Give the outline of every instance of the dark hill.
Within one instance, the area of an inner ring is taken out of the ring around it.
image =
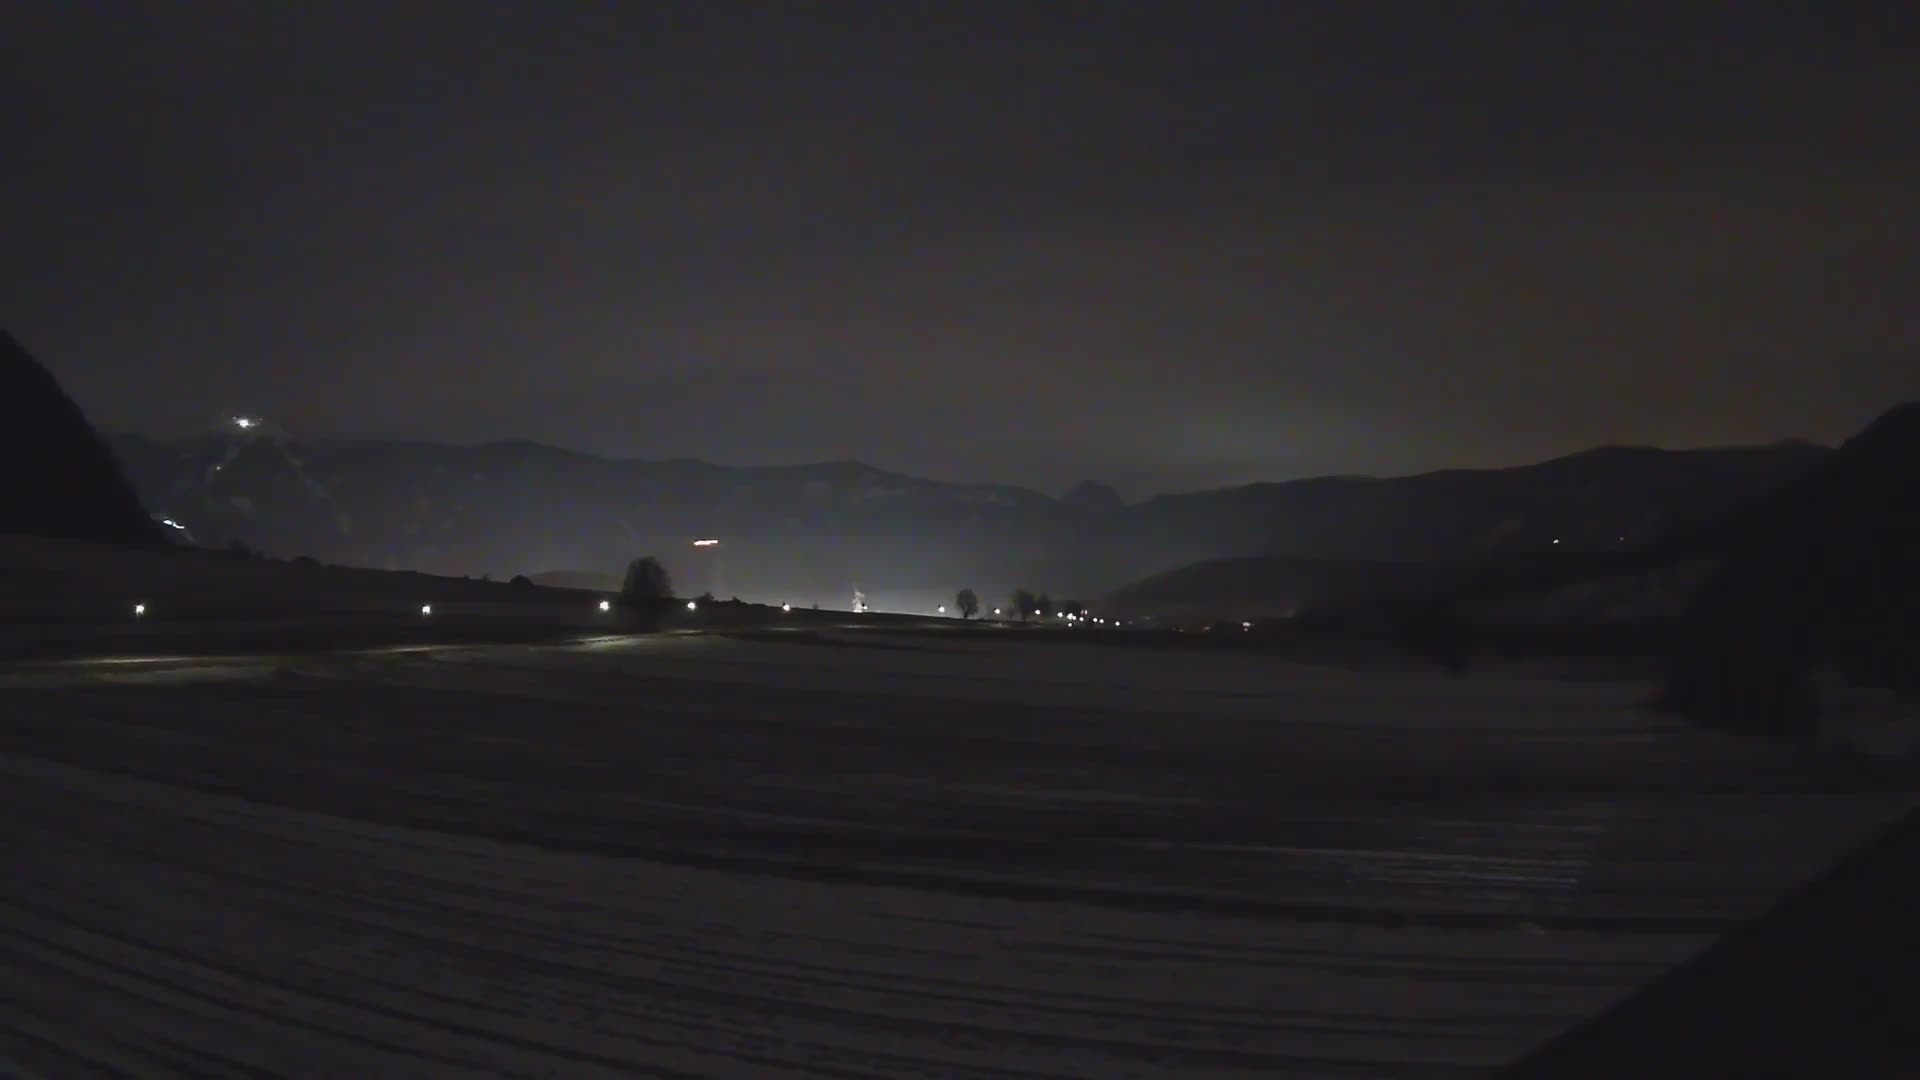
[[[1809,474],[1733,518],[1724,538],[1724,561],[1698,593],[1683,622],[1671,663],[1665,702],[1679,711],[1714,726],[1784,735],[1807,733],[1816,721],[1808,681],[1814,668],[1831,665],[1855,681],[1914,694],[1920,686],[1920,404],[1906,404],[1891,410],[1826,458]]]
[[[1764,447],[1671,451],[1640,447],[1604,447],[1533,465],[1499,470],[1456,470],[1402,478],[1332,477],[1150,500],[1132,526],[1134,543],[1159,533],[1164,551],[1205,546],[1241,557],[1201,560],[1116,590],[1108,598],[1131,612],[1221,615],[1247,612],[1369,609],[1375,616],[1391,609],[1475,608],[1604,578],[1660,572],[1720,548],[1728,516],[1807,472],[1830,451],[1804,443],[1786,442]]]
[[[1166,618],[1284,617],[1332,608],[1347,609],[1388,597],[1398,598],[1440,590],[1456,580],[1461,568],[1418,563],[1345,561],[1329,559],[1254,557],[1207,561],[1155,575],[1114,591],[1103,600],[1103,607],[1119,616],[1151,615]]]
[[[157,528],[140,503],[110,452],[51,374],[10,335],[0,329],[0,460],[8,462],[8,476],[0,485],[0,533],[138,545],[162,544]]]

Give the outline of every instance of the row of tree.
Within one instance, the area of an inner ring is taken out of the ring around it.
[[[1037,594],[1028,589],[1015,589],[1008,600],[1015,616],[1023,623],[1034,617],[1045,618],[1048,611],[1053,610],[1050,596],[1044,593]],[[955,595],[956,608],[964,620],[973,618],[980,612],[980,603],[976,592],[969,588],[963,588]],[[1079,612],[1081,606],[1076,603],[1060,610]]]

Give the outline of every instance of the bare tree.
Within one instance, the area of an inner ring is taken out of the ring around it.
[[[963,621],[970,619],[978,613],[980,607],[977,595],[971,588],[963,588],[956,594],[956,605],[962,616]]]

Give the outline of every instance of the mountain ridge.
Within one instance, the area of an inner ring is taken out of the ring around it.
[[[285,441],[314,448],[366,450],[403,449],[450,453],[520,450],[616,466],[698,467],[711,470],[751,473],[799,472],[831,469],[862,472],[931,486],[1014,490],[1046,501],[1065,502],[1076,493],[1089,490],[1112,491],[1111,485],[1092,479],[1080,481],[1057,497],[1037,487],[1003,481],[938,479],[875,464],[858,458],[835,458],[787,463],[730,464],[688,455],[660,457],[607,455],[534,439],[510,438],[465,442],[403,439],[318,437]],[[1675,457],[1784,451],[1822,456],[1837,448],[1795,436],[1759,443],[1716,444],[1696,447],[1664,447],[1647,444],[1602,444],[1546,458],[1506,465],[1451,466],[1400,473],[1328,473],[1159,492],[1119,502],[1127,507],[1162,500],[1213,496],[1250,490],[1368,482],[1401,482],[1449,476],[1499,474],[1611,456],[1641,455]],[[101,436],[110,446],[139,445],[177,448],[198,443],[226,444],[231,435],[219,428],[189,434],[158,436],[127,430]]]
[[[1557,537],[1586,546],[1708,521],[1807,468],[1827,451],[1809,446],[1574,455],[1506,469],[1444,470],[1393,478],[1315,477],[1176,493],[1127,504],[1096,485],[1080,485],[1061,498],[1016,485],[933,481],[847,459],[803,465],[727,466],[687,459],[613,459],[520,439],[470,445],[342,440],[304,442],[257,426],[172,441],[122,435],[113,447],[149,508],[185,523],[202,542],[219,546],[235,538],[264,551],[354,565],[496,575],[560,569],[611,573],[639,552],[661,555],[684,588],[839,605],[857,581],[877,607],[927,611],[964,585],[993,598],[1015,587],[1097,595],[1122,583],[1205,559],[1259,556],[1458,564],[1510,547],[1540,546]],[[723,538],[718,552],[687,547],[695,536]]]

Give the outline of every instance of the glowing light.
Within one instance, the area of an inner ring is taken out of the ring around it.
[[[234,417],[234,424],[240,429],[245,430],[250,429],[257,425],[258,421],[254,419],[246,417]]]
[[[1002,615],[1002,608],[997,607],[993,609],[993,615],[997,617]]]
[[[133,607],[133,613],[136,618],[143,617],[146,613],[147,609],[145,603],[136,603]]]
[[[423,604],[420,609],[420,613],[422,617],[432,616],[432,604]]]
[[[610,601],[604,599],[598,602],[598,610],[602,612],[609,612],[611,607]]]
[[[946,614],[946,605],[939,605],[936,610],[938,614]]]
[[[1252,622],[1242,622],[1241,626],[1242,626],[1243,631],[1250,631],[1252,627]]]
[[[692,611],[697,610],[697,601],[689,600],[686,605],[687,610]]]
[[[174,520],[169,518],[163,518],[161,522],[164,526],[183,531],[185,527]]]
[[[784,613],[791,613],[792,608],[790,603],[783,603],[781,608]]]
[[[1561,541],[1559,538],[1555,538],[1552,540],[1552,544],[1557,545],[1561,543]]]
[[[693,540],[693,546],[700,547],[704,547],[717,546],[721,542],[717,539],[707,538]]]

